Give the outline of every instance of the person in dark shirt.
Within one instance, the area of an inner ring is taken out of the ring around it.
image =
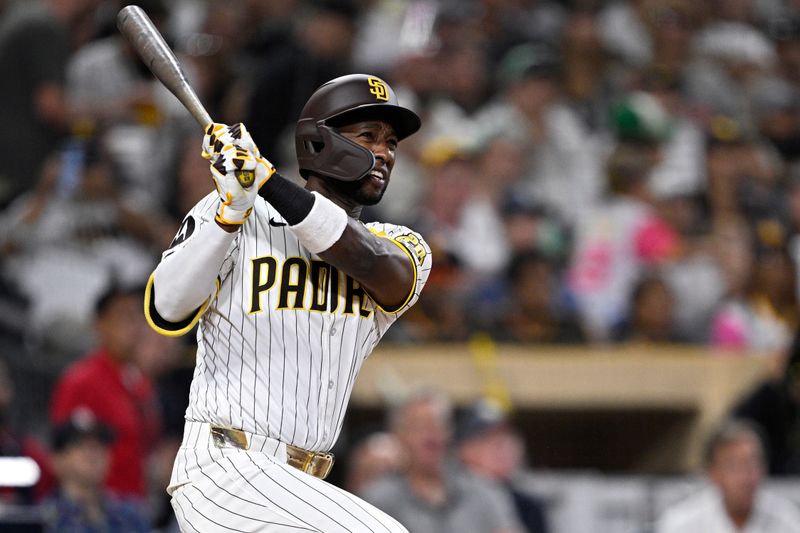
[[[494,328],[494,334],[498,340],[513,342],[544,343],[581,343],[585,338],[577,320],[560,301],[558,276],[555,266],[548,258],[536,251],[525,251],[514,256],[508,269],[507,279],[508,285],[508,304],[500,315],[497,324]]]
[[[797,333],[792,344],[786,355],[786,363],[781,376],[763,381],[744,397],[733,409],[733,415],[756,423],[765,433],[767,461],[770,475],[800,475],[800,333]]]
[[[633,290],[630,315],[626,320],[616,325],[612,330],[612,339],[619,342],[668,343],[680,343],[686,341],[676,326],[674,297],[671,287],[660,277],[654,274],[643,277],[638,281]]]
[[[270,54],[263,59],[261,71],[257,77],[249,102],[244,121],[262,154],[270,154],[270,160],[280,168],[281,164],[289,163],[293,156],[287,158],[286,150],[282,149],[281,138],[288,126],[293,125],[309,96],[324,82],[350,72],[349,59],[354,32],[354,22],[357,12],[353,2],[346,0],[326,0],[317,3],[307,18],[302,21],[298,36],[281,47],[273,47]]]
[[[0,128],[0,144],[6,148],[3,164],[0,170],[0,208],[22,193],[32,187],[47,156],[57,148],[59,142],[69,130],[70,116],[64,93],[66,66],[73,43],[71,31],[92,13],[100,0],[43,0],[39,2],[16,2],[0,20],[0,76],[5,82],[0,85],[0,117],[4,123],[15,126]]]
[[[140,510],[132,503],[118,498],[104,487],[104,482],[110,463],[110,447],[114,439],[112,429],[97,420],[88,409],[78,409],[63,423],[54,428],[52,442],[54,464],[59,482],[59,490],[53,497],[44,503],[47,528],[48,532],[105,533],[145,533],[150,531],[146,518]]]
[[[466,408],[456,432],[456,449],[458,457],[469,470],[480,477],[489,479],[501,486],[510,497],[520,521],[528,533],[545,533],[549,532],[545,505],[543,501],[518,486],[518,476],[521,471],[524,445],[505,415],[497,406],[485,400],[481,400]]]

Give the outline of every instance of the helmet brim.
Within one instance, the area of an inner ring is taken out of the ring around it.
[[[380,104],[365,104],[342,112],[325,119],[324,124],[337,128],[345,125],[368,120],[380,120],[392,125],[399,140],[403,140],[419,130],[421,126],[421,121],[418,115],[409,109],[396,105],[384,103]]]

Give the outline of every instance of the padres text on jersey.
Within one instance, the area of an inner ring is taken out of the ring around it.
[[[430,249],[421,236],[405,227],[374,222],[366,225],[377,236],[391,240],[404,251],[417,272],[406,301],[397,309],[381,309],[355,280],[305,250],[277,212],[265,202],[258,201],[253,214],[232,243],[218,277],[218,291],[184,324],[172,324],[160,318],[152,305],[152,293],[147,304],[150,324],[163,333],[186,331],[199,319],[197,363],[186,417],[268,436],[313,451],[330,450],[340,431],[346,406],[360,367],[391,324],[416,301],[428,277],[431,264]],[[196,205],[189,215],[197,226],[214,223],[216,193],[212,193]],[[194,237],[189,234],[164,253],[167,254]]]

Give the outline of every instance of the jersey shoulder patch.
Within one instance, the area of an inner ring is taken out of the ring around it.
[[[430,248],[426,242],[420,234],[404,226],[386,223],[373,222],[366,224],[368,230],[378,236],[389,239],[408,250],[418,267],[422,266],[430,256]]]
[[[395,320],[416,303],[424,286],[426,285],[432,265],[432,259],[430,247],[420,234],[404,226],[387,223],[374,222],[366,224],[368,230],[379,237],[388,239],[403,250],[407,255],[414,270],[414,281],[407,299],[402,305],[395,309],[386,309],[376,306],[380,312],[377,313],[379,326],[382,332]]]

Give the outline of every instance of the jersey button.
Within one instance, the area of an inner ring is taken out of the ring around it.
[[[328,384],[328,388],[331,389],[333,388],[334,384],[333,380],[329,380]]]
[[[336,334],[337,330],[335,327],[333,328],[331,328],[330,335],[333,336]]]

